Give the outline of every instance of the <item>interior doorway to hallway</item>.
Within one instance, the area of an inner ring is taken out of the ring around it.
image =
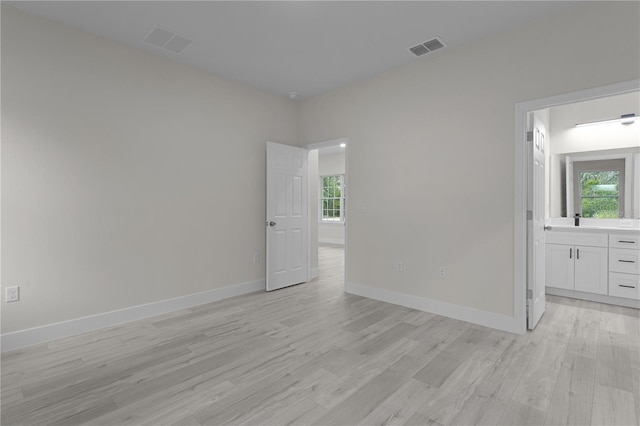
[[[348,190],[347,161],[348,139],[340,139],[309,145],[309,198],[311,278],[319,278],[319,283],[338,282],[344,291],[345,275],[345,247],[347,243],[348,209]]]

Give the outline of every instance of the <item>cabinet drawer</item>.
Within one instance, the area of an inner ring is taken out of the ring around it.
[[[635,235],[613,234],[609,234],[609,247],[612,248],[636,249],[640,249],[640,236]]]
[[[614,296],[635,299],[640,299],[640,275],[624,274],[612,272],[609,275],[609,295]]]
[[[609,271],[631,274],[640,274],[640,250],[619,249],[611,248],[609,250]]]
[[[551,231],[545,233],[545,239],[547,243],[571,245],[576,245],[600,247],[608,247],[608,234],[604,233],[591,233],[569,232],[555,232]]]

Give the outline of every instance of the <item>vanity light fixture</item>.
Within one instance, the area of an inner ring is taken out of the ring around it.
[[[620,116],[620,118],[598,121],[583,123],[576,124],[575,127],[581,127],[595,125],[605,124],[610,123],[614,123],[618,122],[624,125],[629,125],[634,123],[637,117],[635,113],[631,113],[629,114],[624,114]]]
[[[346,147],[346,143],[341,143],[340,146],[341,148],[345,148]]]

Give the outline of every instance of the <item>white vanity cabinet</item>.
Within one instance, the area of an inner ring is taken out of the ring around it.
[[[545,284],[550,294],[580,298],[639,307],[631,303],[637,304],[640,299],[640,234],[636,232],[607,232],[603,230],[575,230],[566,228],[562,230],[546,232],[546,261]],[[632,299],[637,302],[627,302],[622,300]]]
[[[607,235],[560,232],[551,232],[546,234],[546,263],[545,267],[546,273],[545,286],[601,294],[608,294],[608,260]]]

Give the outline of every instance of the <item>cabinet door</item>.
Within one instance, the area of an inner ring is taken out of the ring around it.
[[[546,244],[545,286],[552,287],[574,290],[574,262],[575,250],[573,246],[556,244]]]
[[[604,294],[608,293],[607,279],[608,273],[608,252],[607,248],[597,247],[575,246],[575,290],[593,293]]]

